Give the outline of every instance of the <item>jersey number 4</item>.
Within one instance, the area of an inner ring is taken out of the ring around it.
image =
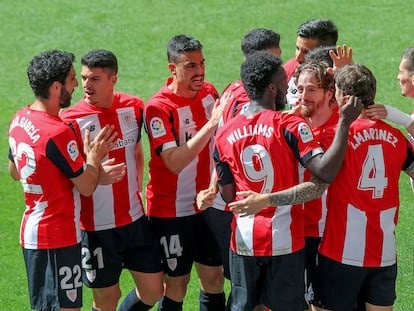
[[[358,189],[364,191],[372,191],[372,199],[382,198],[384,194],[384,190],[388,184],[388,178],[386,178],[383,152],[382,145],[372,145],[368,147],[368,151],[365,159],[363,164],[361,176],[360,176],[358,185]]]

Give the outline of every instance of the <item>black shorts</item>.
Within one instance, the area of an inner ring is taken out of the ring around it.
[[[194,261],[207,266],[222,266],[221,252],[213,235],[205,220],[202,212],[198,214],[184,217],[172,218],[164,218],[150,217],[150,222],[158,235],[161,246],[164,266],[164,272],[170,276],[182,276],[190,273]]]
[[[231,225],[233,218],[233,214],[234,213],[220,210],[213,207],[209,207],[203,214],[205,217],[206,221],[214,236],[220,248],[221,254],[222,255],[223,271],[224,276],[228,279],[230,279],[230,271],[229,266],[231,229]]]
[[[123,268],[133,271],[148,273],[156,273],[162,271],[162,264],[161,253],[158,240],[150,225],[146,217],[142,216],[137,220],[130,224],[121,227],[99,231],[82,231],[82,260],[83,280],[86,285],[91,288],[101,288],[111,286],[119,282],[119,278]]]
[[[230,263],[232,287],[231,294],[231,310],[235,311],[252,310],[254,306],[262,304],[272,310],[285,311],[304,311],[304,250],[299,251],[291,254],[276,256],[266,256],[260,257],[236,255],[233,251]]]
[[[313,285],[314,281],[317,276],[316,271],[316,266],[318,253],[318,249],[321,239],[320,237],[305,237],[305,298],[307,303],[312,303],[314,295],[313,290]]]
[[[397,264],[391,266],[375,268],[367,267],[358,267],[344,264],[330,259],[320,254],[319,253],[317,271],[318,277],[315,282],[314,287],[315,298],[314,305],[326,309],[338,311],[344,311],[353,310],[356,304],[358,299],[377,306],[393,306],[396,296],[395,287],[397,272]]]
[[[25,262],[28,281],[31,308],[38,310],[57,310],[61,308],[82,308],[81,249],[80,243],[74,246],[52,249],[46,249],[36,250],[23,248],[23,254]]]

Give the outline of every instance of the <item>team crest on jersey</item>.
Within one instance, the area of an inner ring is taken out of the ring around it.
[[[167,261],[168,266],[170,269],[170,270],[174,271],[176,269],[177,265],[177,258],[168,258]]]
[[[154,138],[158,138],[162,136],[166,135],[166,130],[163,122],[161,118],[157,117],[155,117],[150,120],[150,130],[151,128],[152,135]]]
[[[302,122],[301,122],[298,127],[298,129],[302,142],[306,143],[311,141],[313,140],[313,136],[312,132],[310,128],[306,123]]]
[[[96,270],[86,270],[86,275],[87,279],[91,282],[95,282],[94,281],[96,277]]]
[[[68,142],[67,147],[67,151],[70,157],[74,162],[76,159],[79,155],[79,150],[77,144],[75,140],[72,140]]]
[[[77,289],[75,288],[76,289],[67,290],[66,293],[67,298],[72,302],[75,302],[77,298]]]
[[[121,118],[126,125],[130,127],[132,125],[133,119],[132,114],[130,113],[126,113],[128,114],[123,114],[121,117]]]

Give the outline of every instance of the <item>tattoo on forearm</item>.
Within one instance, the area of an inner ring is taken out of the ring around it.
[[[275,206],[297,204],[303,203],[317,198],[321,196],[329,184],[319,181],[311,180],[312,181],[302,183],[291,188],[270,194],[269,196],[270,206]]]

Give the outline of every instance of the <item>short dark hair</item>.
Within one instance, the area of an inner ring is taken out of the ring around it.
[[[337,50],[336,46],[320,46],[316,48],[311,50],[307,53],[305,55],[305,62],[312,63],[319,63],[323,62],[327,64],[328,64],[329,67],[333,67],[333,61],[329,53],[330,51],[334,51],[336,55],[337,51]]]
[[[312,19],[300,25],[297,31],[297,36],[310,39],[314,39],[318,40],[320,46],[327,46],[336,45],[338,38],[338,30],[335,24],[331,20],[327,19]]]
[[[263,51],[258,51],[247,57],[245,61],[241,64],[241,79],[244,86],[246,90],[247,94],[250,99],[255,100],[262,98],[267,87],[272,81],[273,76],[277,74],[284,73],[284,69],[282,67],[282,60],[278,57],[270,53]]]
[[[335,82],[338,88],[343,91],[345,95],[353,95],[358,97],[362,102],[365,108],[366,108],[370,105],[374,104],[374,101],[376,93],[376,80],[372,72],[365,66],[361,64],[352,63],[338,69],[338,70],[335,74]]]
[[[109,70],[117,74],[118,70],[118,66],[117,59],[113,52],[108,50],[101,49],[97,49],[89,52],[83,56],[81,60],[81,64],[90,68],[100,68]]]
[[[27,70],[27,74],[30,85],[36,97],[40,97],[48,100],[50,94],[49,90],[54,81],[59,81],[63,86],[75,59],[74,54],[58,50],[52,50],[50,51],[46,51],[34,57],[30,62]]]
[[[414,74],[414,47],[408,47],[410,48],[406,48],[403,53],[402,58],[406,60],[405,65],[406,69]]]
[[[257,51],[265,50],[273,48],[279,48],[280,42],[280,35],[272,30],[263,28],[258,28],[252,30],[245,35],[242,40],[241,47],[244,56],[246,57]]]
[[[168,43],[167,48],[167,55],[169,63],[177,63],[180,59],[181,53],[186,52],[190,52],[202,50],[202,45],[199,40],[183,34],[172,37]]]

